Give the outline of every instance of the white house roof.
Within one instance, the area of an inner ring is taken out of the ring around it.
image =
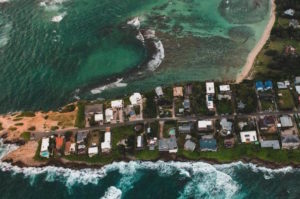
[[[212,121],[210,120],[200,120],[202,121],[198,121],[198,128],[207,128],[208,126],[212,126]]]
[[[111,147],[110,143],[106,142],[102,142],[101,144],[101,148],[102,150],[107,149],[111,149]]]
[[[220,91],[225,92],[226,91],[230,91],[230,85],[220,85],[219,87]]]
[[[300,86],[295,86],[297,93],[300,94]]]
[[[43,138],[42,141],[41,147],[41,151],[48,151],[49,144],[50,140],[49,138]]]
[[[104,142],[109,142],[110,144],[111,140],[111,132],[105,132],[104,138]]]
[[[114,108],[122,108],[123,106],[123,100],[113,100],[115,101],[111,101],[111,107]]]
[[[257,138],[256,131],[242,131],[244,132],[240,132],[241,140],[243,143],[248,142],[253,142],[257,141]]]
[[[140,93],[133,93],[135,94],[131,95],[129,99],[132,105],[136,105],[141,103],[142,97]]]
[[[103,113],[99,113],[95,114],[95,120],[96,122],[103,121]]]
[[[295,14],[295,10],[291,9],[289,9],[285,11],[284,14],[286,15],[293,16]]]
[[[156,87],[155,90],[156,94],[159,96],[163,96],[163,92],[162,87],[158,86],[160,87]]]
[[[98,154],[98,147],[91,147],[89,148],[88,149],[88,154]]]
[[[215,93],[214,82],[206,82],[206,93],[209,94],[214,94]]]
[[[105,112],[106,121],[109,122],[110,122],[113,117],[113,110],[109,108],[110,109],[106,109]]]
[[[142,147],[142,136],[138,136],[137,139],[137,147]]]

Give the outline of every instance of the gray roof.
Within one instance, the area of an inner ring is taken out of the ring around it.
[[[182,125],[178,127],[178,131],[181,133],[190,133],[191,129],[191,125]]]
[[[169,138],[160,139],[159,142],[159,151],[167,151],[175,149],[177,149],[177,145],[176,138],[174,135],[173,137]]]
[[[85,108],[85,114],[92,113],[102,113],[103,111],[103,104],[95,104],[91,105],[86,105]]]
[[[200,139],[200,149],[203,150],[207,150],[216,151],[217,149],[217,144],[216,139]]]
[[[229,131],[233,130],[232,129],[232,122],[226,120],[228,119],[224,118],[222,120],[221,118],[220,125],[223,127],[221,128]]]
[[[196,146],[197,145],[193,142],[189,140],[187,140],[184,145],[184,149],[187,150],[194,151]]]
[[[87,132],[85,132],[81,131],[77,133],[77,143],[80,143],[84,141],[84,140],[87,136]]]
[[[299,143],[300,141],[298,136],[296,135],[284,135],[286,136],[282,136],[281,139],[282,143]]]
[[[262,148],[267,148],[280,149],[280,145],[278,140],[264,140],[266,141],[261,141],[260,143]]]
[[[293,127],[293,125],[292,118],[289,116],[284,116],[280,117],[280,120],[282,127]]]
[[[300,76],[296,76],[298,77],[295,77],[295,84],[300,84]]]

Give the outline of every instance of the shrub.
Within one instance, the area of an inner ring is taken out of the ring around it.
[[[85,126],[85,114],[84,116],[85,104],[82,102],[78,102],[77,106],[78,108],[78,109],[75,122],[75,126],[79,128],[84,128]]]
[[[75,109],[76,108],[74,104],[70,104],[72,105],[68,105],[64,107],[63,107],[61,111],[62,113],[73,112]]]
[[[30,131],[35,131],[36,129],[36,127],[34,126],[32,126],[27,129]]]
[[[15,123],[15,126],[23,126],[25,124],[21,123]]]
[[[51,126],[51,131],[54,131],[59,129],[59,127],[57,126]]]
[[[30,139],[31,133],[29,132],[23,132],[21,135],[21,136],[25,141],[29,141]]]
[[[22,113],[17,116],[18,117],[34,117],[35,115],[35,113],[30,111],[23,111],[25,112],[20,112]]]

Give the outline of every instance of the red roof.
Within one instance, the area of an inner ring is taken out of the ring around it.
[[[63,145],[64,138],[62,137],[56,137],[56,149],[60,149]]]

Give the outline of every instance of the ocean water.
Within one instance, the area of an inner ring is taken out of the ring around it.
[[[149,90],[158,85],[164,85],[182,81],[214,79],[234,79],[244,64],[248,54],[259,39],[269,19],[270,7],[269,0],[159,0],[25,0],[0,0],[0,104],[0,112],[4,112],[28,109],[32,110],[56,108],[74,100],[80,98],[94,99],[104,97],[113,97],[129,93],[136,90]],[[139,33],[151,30],[155,32],[155,36],[149,39],[148,44],[143,43]],[[140,22],[140,28],[136,29],[126,23],[137,16]]]
[[[0,199],[28,198],[95,198],[100,199],[131,198],[156,198],[169,199],[176,198],[180,199],[195,198],[223,198],[221,199],[250,198],[264,199],[273,198],[299,198],[300,192],[299,188],[300,184],[300,170],[288,167],[280,169],[273,170],[251,164],[246,164],[239,162],[221,165],[213,165],[202,162],[160,162],[121,162],[108,165],[100,169],[89,169],[75,170],[55,167],[33,168],[20,168],[0,161]],[[12,145],[4,145],[0,142],[0,157],[16,147]]]

